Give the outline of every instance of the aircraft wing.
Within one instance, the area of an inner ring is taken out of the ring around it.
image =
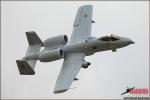
[[[82,53],[68,53],[70,54],[66,54],[64,58],[63,66],[62,67],[59,75],[57,79],[54,91],[54,93],[59,93],[67,91],[71,85],[74,80],[74,79],[78,73],[82,65],[82,60],[84,59],[85,55]]]
[[[91,32],[92,18],[92,12],[93,8],[92,5],[86,5],[79,7],[79,8],[77,12],[73,27],[72,35],[71,38],[70,43],[80,42],[91,36]]]

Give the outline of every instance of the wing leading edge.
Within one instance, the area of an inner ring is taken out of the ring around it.
[[[84,61],[85,55],[84,53],[68,53],[70,54],[65,54],[64,59],[63,65],[61,69],[60,73],[57,79],[54,91],[54,93],[59,93],[67,91],[71,85],[74,80],[74,79],[78,73],[81,67],[83,62],[82,63],[83,59]],[[74,22],[72,34],[71,38],[70,43],[82,42],[83,41],[89,37],[91,36],[91,32],[92,16],[92,12],[93,8],[92,5],[86,5],[79,7],[79,9],[78,9],[76,17]]]
[[[71,53],[66,55],[65,54],[63,65],[61,69],[60,73],[57,79],[54,91],[54,93],[59,93],[67,91],[71,85],[74,80],[74,79],[78,73],[82,65],[82,60],[84,59],[85,55],[82,53]]]
[[[86,39],[86,38],[91,36],[91,30],[92,20],[92,16],[93,6],[91,5],[86,5],[79,7],[79,8],[77,12],[73,27],[72,35],[71,38],[70,43],[81,42],[81,41]]]

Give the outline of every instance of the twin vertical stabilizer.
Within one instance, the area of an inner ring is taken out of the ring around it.
[[[35,58],[34,60],[26,59],[27,56],[37,54],[39,53],[41,48],[43,45],[42,41],[41,40],[35,32],[31,31],[30,32],[26,32],[27,39],[29,44],[29,46],[27,50],[26,54],[24,58],[20,60],[16,60],[20,74],[25,75],[33,75],[35,74],[34,70],[35,66],[37,60]]]

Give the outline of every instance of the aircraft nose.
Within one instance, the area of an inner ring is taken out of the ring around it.
[[[135,42],[133,40],[129,40],[128,44],[129,43],[130,44],[134,44]]]
[[[127,46],[131,44],[132,44],[136,43],[132,40],[128,38],[123,38],[123,41],[121,45],[123,46],[121,47]]]
[[[134,41],[129,39],[128,43],[130,44],[134,44],[135,42]]]

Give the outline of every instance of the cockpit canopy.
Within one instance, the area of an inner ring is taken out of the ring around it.
[[[112,34],[109,36],[105,36],[98,38],[98,40],[107,41],[115,41],[119,40],[120,37]]]

